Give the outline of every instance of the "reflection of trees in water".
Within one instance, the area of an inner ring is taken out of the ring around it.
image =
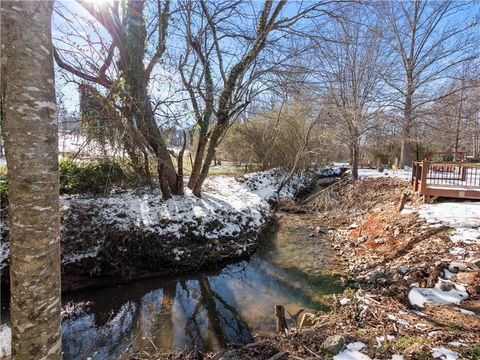
[[[175,298],[176,292],[176,282],[170,282],[165,286],[163,288],[163,295],[161,304],[160,313],[154,318],[153,327],[156,331],[154,339],[154,343],[162,349],[172,349],[174,344],[174,331],[173,316],[172,312],[173,308],[173,303]]]
[[[248,326],[242,318],[239,312],[211,288],[210,281],[206,275],[201,275],[198,281],[200,292],[200,296],[191,315],[189,316],[185,325],[185,334],[191,339],[191,347],[196,346],[203,349],[215,350],[226,346],[229,341],[247,341],[251,339],[250,332]],[[207,324],[208,328],[206,333],[202,334],[201,326],[202,322],[202,308],[205,310],[208,322]],[[234,335],[232,336],[227,334],[226,329],[227,327]],[[222,305],[217,307],[217,302]]]
[[[251,340],[251,332],[243,316],[249,316],[249,322],[254,324],[266,314],[265,310],[273,302],[286,302],[292,300],[306,305],[312,302],[311,294],[312,290],[310,281],[290,269],[281,269],[262,259],[255,258],[250,261],[230,265],[219,273],[201,274],[193,278],[186,276],[168,281],[162,280],[138,283],[118,290],[106,296],[104,292],[99,292],[93,297],[94,304],[91,309],[94,315],[90,321],[82,323],[90,335],[79,337],[79,331],[70,327],[68,341],[76,342],[79,348],[103,347],[108,353],[130,344],[136,349],[154,347],[164,351],[174,349],[195,348],[206,350],[213,350],[223,347],[229,342],[247,342]],[[262,304],[250,300],[263,297]]]
[[[86,358],[95,354],[95,358],[104,359],[111,358],[122,352],[127,344],[122,339],[133,331],[139,312],[135,302],[129,301],[121,305],[116,314],[111,313],[109,318],[100,326],[97,325],[97,315],[86,314],[70,321],[66,321],[62,325],[63,360]]]

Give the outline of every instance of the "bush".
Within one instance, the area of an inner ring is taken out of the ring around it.
[[[123,186],[130,182],[128,177],[118,163],[109,160],[89,163],[82,165],[75,164],[70,159],[61,159],[59,163],[60,193],[76,193],[87,192],[100,193],[108,190],[113,186]],[[0,166],[0,200],[2,207],[7,206],[9,195],[6,166]]]
[[[74,163],[68,159],[61,159],[59,163],[60,190],[60,192],[69,192],[75,188],[77,184],[75,177],[79,170],[79,166]]]
[[[66,159],[62,159],[59,164],[60,188],[60,193],[67,193],[90,192],[96,193],[103,192],[115,185],[120,186],[125,184],[127,178],[121,166],[117,163],[109,160],[84,164],[79,165],[74,163],[70,160]]]

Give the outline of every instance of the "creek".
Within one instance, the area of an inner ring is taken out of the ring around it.
[[[63,359],[115,359],[128,350],[163,351],[181,351],[196,348],[202,351],[216,351],[231,343],[249,343],[254,335],[275,330],[274,306],[279,303],[285,306],[289,326],[294,326],[301,320],[301,311],[312,311],[327,310],[323,296],[343,291],[339,264],[326,240],[320,233],[316,235],[312,229],[320,225],[314,215],[283,213],[277,213],[276,219],[262,240],[258,250],[250,259],[227,265],[217,271],[199,271],[199,273],[142,280],[129,284],[72,293],[63,295],[63,302],[75,305],[84,302],[92,302],[83,313],[62,322]]]

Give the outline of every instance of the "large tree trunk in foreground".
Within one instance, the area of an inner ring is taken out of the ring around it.
[[[51,33],[52,2],[14,1],[2,1],[2,81],[5,85],[5,108],[4,133],[7,157],[8,177],[10,196],[10,258],[12,341],[12,359],[61,359],[60,308],[60,255],[58,201],[59,189],[58,166],[58,131],[57,127]]]

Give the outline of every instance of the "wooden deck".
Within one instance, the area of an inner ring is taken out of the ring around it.
[[[422,161],[413,162],[412,171],[411,183],[415,191],[424,196],[425,202],[431,198],[442,197],[466,199],[480,199],[480,164],[472,164],[460,162],[432,162],[426,160]]]

